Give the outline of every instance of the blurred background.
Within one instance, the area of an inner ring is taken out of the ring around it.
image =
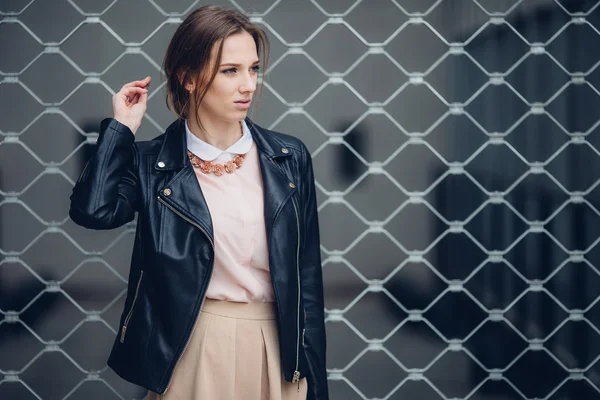
[[[250,116],[261,126],[299,136],[311,151],[316,169],[329,342],[328,363],[331,399],[439,400],[600,399],[600,0],[224,0],[209,2],[240,8],[266,29],[272,42],[271,64],[266,73],[261,105]],[[118,378],[105,364],[122,312],[135,225],[104,232],[87,231],[70,221],[67,214],[71,189],[94,146],[101,119],[111,115],[111,96],[126,82],[152,75],[150,106],[136,140],[147,140],[160,134],[175,117],[166,109],[160,65],[170,37],[182,19],[205,0],[0,0],[0,399],[141,399],[145,391]]]

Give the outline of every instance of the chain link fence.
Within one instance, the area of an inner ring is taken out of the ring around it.
[[[242,9],[267,30],[273,44],[260,107],[251,114],[259,125],[299,136],[311,150],[315,163],[321,228],[329,342],[328,367],[332,399],[483,399],[600,399],[600,340],[600,251],[600,2],[593,0],[234,0],[212,2]],[[170,36],[186,15],[205,1],[179,0],[0,0],[0,399],[142,399],[144,391],[121,380],[105,364],[123,306],[134,224],[106,232],[90,232],[73,224],[67,217],[70,191],[96,140],[100,119],[111,115],[110,98],[126,81],[153,76],[149,107],[137,141],[159,135],[174,117],[165,108],[160,66]]]

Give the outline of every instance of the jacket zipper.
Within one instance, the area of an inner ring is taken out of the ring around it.
[[[297,308],[297,329],[296,352],[296,359],[295,370],[293,374],[292,383],[298,383],[298,393],[300,390],[300,378],[299,363],[300,341],[300,312],[301,294],[300,273],[299,269],[300,245],[301,238],[299,217],[298,212],[298,208],[292,196],[291,199],[294,208],[297,226],[297,232],[298,236],[297,240],[296,267],[298,287]],[[271,160],[282,172],[286,177],[287,175],[281,166],[277,163]],[[302,335],[302,343],[304,343],[304,329]]]
[[[296,218],[298,238],[297,243],[296,264],[297,276],[298,288],[297,311],[297,325],[296,362],[295,371],[294,371],[292,383],[298,383],[298,393],[300,390],[300,380],[299,363],[300,341],[300,313],[301,293],[300,274],[299,267],[300,245],[300,225],[297,207],[295,202],[292,197],[292,205],[293,203]],[[304,342],[304,332],[302,332],[302,342]]]
[[[158,200],[177,215],[203,232],[209,241],[212,247],[214,253],[214,243],[204,228],[199,225],[185,216],[170,205],[159,196],[158,195]],[[198,315],[196,315],[195,321],[192,330],[190,334],[186,340],[186,343],[176,362],[171,374],[170,378],[164,393],[166,394],[167,390],[168,390],[173,376],[173,372],[176,368],[187,348],[189,344],[191,338],[195,330],[197,323]],[[201,312],[206,296],[206,290],[205,292],[198,312]],[[210,281],[212,274],[213,269],[211,265],[209,280]]]
[[[138,297],[140,285],[142,280],[144,271],[142,270],[139,278],[137,283],[136,290],[133,301],[128,314],[127,315],[122,328],[120,342],[124,343],[127,328],[130,320],[133,314],[134,308]]]

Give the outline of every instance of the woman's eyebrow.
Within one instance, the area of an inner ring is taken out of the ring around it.
[[[243,65],[242,64],[236,63],[224,63],[220,65],[220,67],[229,66],[239,67]],[[256,61],[252,63],[252,65],[259,64],[259,60],[256,60]]]

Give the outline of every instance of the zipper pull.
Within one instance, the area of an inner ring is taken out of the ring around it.
[[[125,335],[127,326],[125,324],[122,328],[121,337],[120,341],[122,342],[120,343],[124,343]]]
[[[292,382],[293,383],[299,382],[300,376],[300,372],[298,371],[294,371]]]
[[[305,337],[305,329],[303,329],[302,334],[302,345],[306,344],[305,343],[304,339]]]
[[[298,392],[300,392],[300,372],[298,371],[294,371],[292,382],[293,383],[298,383]]]

